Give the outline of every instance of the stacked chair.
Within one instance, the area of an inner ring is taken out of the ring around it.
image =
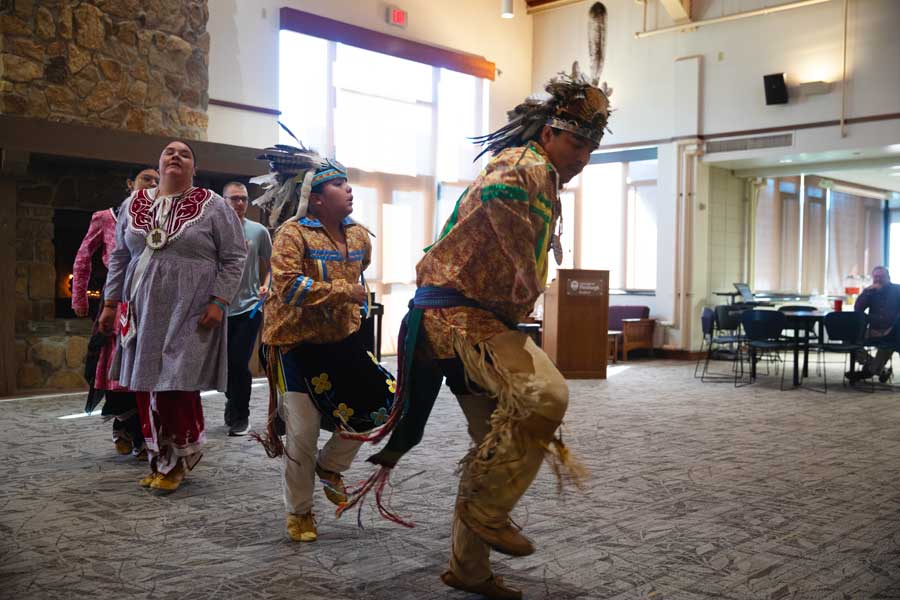
[[[701,352],[706,351],[706,355],[697,361],[693,377],[700,378],[702,382],[728,382],[732,381],[740,346],[743,340],[740,331],[740,319],[730,311],[728,306],[722,305],[714,310],[710,308],[704,308],[701,318],[703,333],[703,339],[701,345]],[[732,358],[732,375],[709,373],[709,365],[711,360],[722,354],[726,354]]]

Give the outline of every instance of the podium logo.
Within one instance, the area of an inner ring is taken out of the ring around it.
[[[568,295],[577,296],[602,296],[605,292],[603,282],[595,280],[591,281],[581,281],[573,279],[568,281]]]

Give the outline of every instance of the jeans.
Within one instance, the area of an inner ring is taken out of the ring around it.
[[[225,422],[228,426],[245,423],[249,420],[250,412],[249,408],[252,378],[248,365],[250,360],[262,320],[262,315],[259,311],[251,318],[251,311],[228,317],[227,332],[228,372],[226,393]]]

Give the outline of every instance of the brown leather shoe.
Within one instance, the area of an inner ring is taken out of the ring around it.
[[[463,591],[480,595],[491,600],[520,600],[523,596],[523,591],[504,585],[502,577],[494,576],[487,580],[476,584],[464,584],[452,571],[447,571],[441,575],[441,579],[444,584],[450,587]]]
[[[340,473],[325,470],[316,464],[315,472],[323,484],[323,489],[328,500],[334,504],[340,506],[346,503],[348,499],[344,482]]]
[[[468,528],[496,551],[511,556],[528,556],[534,552],[535,548],[531,541],[508,521],[504,526],[497,528],[487,526],[479,522],[463,509],[458,511],[459,517]]]

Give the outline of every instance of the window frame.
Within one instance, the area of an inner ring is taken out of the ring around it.
[[[385,206],[394,205],[394,192],[412,192],[422,195],[422,211],[416,210],[416,215],[422,217],[422,222],[414,221],[414,232],[422,234],[422,240],[412,240],[421,250],[431,244],[443,223],[436,223],[439,184],[467,187],[473,182],[464,178],[457,181],[437,180],[440,175],[453,177],[453,173],[439,173],[438,159],[441,152],[439,130],[442,70],[447,69],[474,77],[472,122],[471,130],[475,136],[485,133],[488,125],[488,108],[489,81],[494,79],[494,64],[481,58],[445,49],[439,49],[290,9],[283,9],[281,30],[321,39],[326,45],[327,62],[322,93],[326,95],[324,138],[319,144],[325,155],[337,157],[336,120],[337,97],[341,93],[350,93],[362,96],[384,97],[355,89],[339,87],[335,76],[339,43],[386,55],[425,64],[431,72],[431,101],[415,100],[415,106],[428,106],[431,125],[431,144],[426,166],[415,169],[432,173],[412,175],[364,170],[347,164],[351,185],[374,190],[376,222],[373,226],[373,259],[367,280],[370,289],[387,303],[395,290],[415,285],[415,272],[408,279],[395,277],[389,280],[385,276],[385,248],[381,241],[385,239]],[[382,339],[382,350],[387,353],[394,351],[392,339]],[[396,320],[397,315],[388,315],[386,306],[385,321]],[[466,176],[466,172],[456,172],[458,176]],[[280,103],[287,99],[279,94]],[[396,98],[386,98],[392,101],[404,101]],[[289,19],[284,19],[285,11],[289,13]],[[470,173],[477,176],[477,167]],[[476,164],[483,164],[484,158]]]
[[[617,268],[621,274],[622,287],[610,288],[610,294],[655,295],[659,282],[659,247],[657,243],[657,266],[654,274],[655,286],[651,288],[639,288],[630,284],[634,282],[632,261],[629,257],[633,250],[635,232],[630,223],[631,217],[629,209],[629,192],[641,186],[654,186],[658,189],[658,161],[657,165],[657,177],[653,179],[629,180],[629,167],[631,163],[653,160],[659,161],[657,146],[610,151],[600,151],[593,153],[587,168],[595,165],[616,163],[623,164],[620,184],[621,188],[620,201],[622,237],[619,246],[619,261]],[[578,269],[585,268],[582,237],[580,227],[575,225],[582,223],[583,209],[583,174],[565,186],[563,190],[573,192],[575,204],[575,223],[571,227],[573,242],[574,268]]]

